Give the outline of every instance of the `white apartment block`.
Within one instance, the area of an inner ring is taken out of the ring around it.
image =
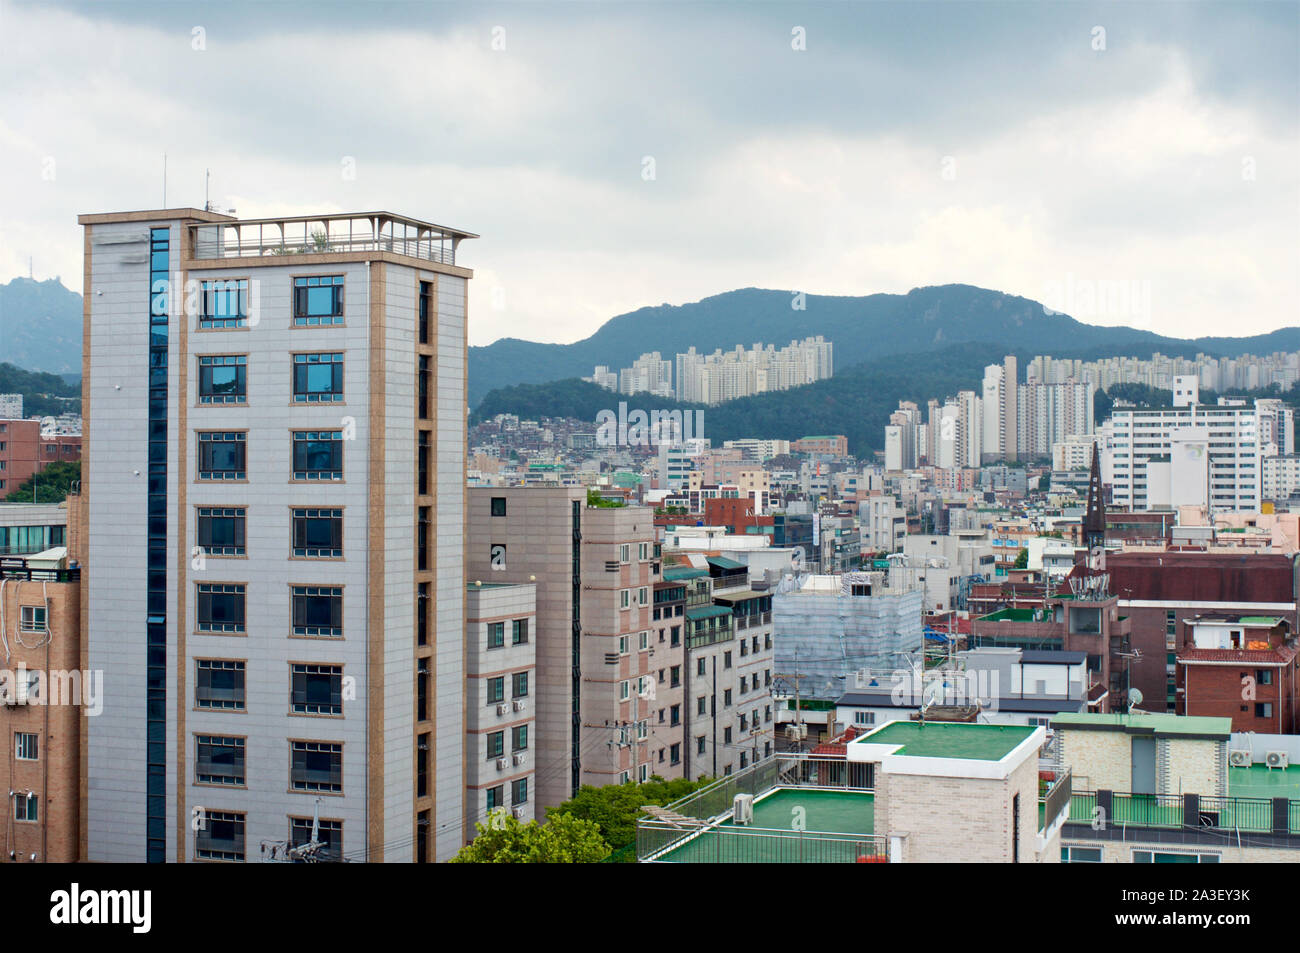
[[[1191,505],[1207,506],[1212,512],[1258,510],[1261,496],[1262,471],[1256,409],[1239,401],[1213,405],[1191,404],[1179,407],[1156,409],[1116,408],[1112,414],[1113,435],[1103,469],[1109,474],[1114,505],[1137,511]]]
[[[81,743],[85,796],[82,857],[113,862],[254,861],[262,846],[303,843],[318,810],[326,849],[350,861],[445,860],[463,843],[464,550],[466,291],[472,272],[455,262],[458,244],[472,234],[382,212],[248,220],[193,209],[81,215],[85,227],[84,430],[83,487],[89,544],[82,579],[84,665],[104,673],[104,713],[85,722]],[[426,793],[416,790],[417,737],[428,738]],[[418,673],[427,673],[427,710],[417,713]]]
[[[476,580],[467,585],[465,656],[466,791],[464,817],[464,843],[469,843],[477,836],[479,824],[491,824],[493,812],[508,811],[525,824],[541,814],[535,810],[536,720],[536,586],[532,584],[502,584]],[[422,789],[426,769],[423,755],[417,765],[417,792]],[[420,735],[418,750],[422,753],[433,747],[429,735]]]
[[[1284,500],[1291,496],[1293,492],[1300,489],[1300,455],[1289,454],[1262,458],[1262,499],[1270,501]]]
[[[833,375],[833,344],[818,336],[796,341],[781,349],[756,343],[747,351],[741,344],[726,353],[719,349],[708,355],[697,353],[694,346],[676,356],[677,382],[676,396],[679,400],[713,405],[726,400],[805,385]]]
[[[1054,444],[1072,436],[1091,434],[1094,430],[1093,406],[1094,388],[1092,384],[1069,381],[1060,384],[1031,381],[1019,386],[1017,403],[1018,425],[1017,443],[1020,456],[1028,459],[1051,457]]]
[[[23,419],[23,394],[0,394],[0,419]]]

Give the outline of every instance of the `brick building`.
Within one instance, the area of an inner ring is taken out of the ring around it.
[[[1231,718],[1233,731],[1281,734],[1297,733],[1297,645],[1289,623],[1279,616],[1203,615],[1182,622],[1186,635],[1176,654],[1177,706],[1178,714]]]

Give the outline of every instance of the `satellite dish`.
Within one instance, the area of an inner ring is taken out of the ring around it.
[[[1138,707],[1142,701],[1144,697],[1138,688],[1130,688],[1128,691],[1129,712]]]

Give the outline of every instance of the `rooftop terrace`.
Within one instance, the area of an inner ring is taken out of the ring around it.
[[[1031,736],[1035,729],[1029,726],[972,724],[945,722],[895,721],[856,739],[850,744],[902,746],[893,754],[910,757],[950,758],[988,761],[999,761]]]

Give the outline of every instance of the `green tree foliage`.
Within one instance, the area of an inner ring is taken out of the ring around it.
[[[1019,552],[1013,568],[1018,569],[1026,569],[1028,565],[1029,552],[1027,548],[1023,548]]]
[[[602,837],[615,850],[635,842],[636,819],[644,815],[640,808],[645,805],[667,805],[712,782],[708,777],[695,782],[683,778],[667,782],[656,776],[646,783],[600,786],[583,785],[572,799],[548,810],[548,816],[567,814],[596,823]]]
[[[61,461],[50,464],[38,474],[20,484],[5,497],[6,502],[19,502],[60,503],[66,499],[72,483],[81,479],[81,467],[79,461]],[[36,487],[36,494],[33,500],[33,482]]]
[[[597,863],[610,853],[609,847],[601,837],[598,826],[593,822],[568,814],[552,813],[544,825],[534,821],[524,824],[510,814],[502,813],[495,816],[488,823],[476,825],[479,834],[472,843],[462,848],[451,862],[456,863]]]
[[[56,416],[65,412],[80,412],[80,383],[70,383],[58,374],[28,371],[7,363],[0,363],[0,393],[18,393],[24,396],[24,416]]]

